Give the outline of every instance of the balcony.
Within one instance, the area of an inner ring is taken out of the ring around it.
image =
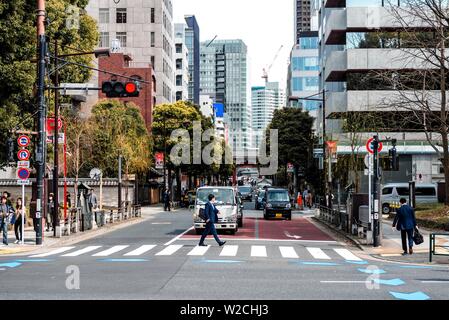
[[[346,0],[326,0],[325,2],[325,6],[326,8],[330,8],[345,7],[346,5]]]

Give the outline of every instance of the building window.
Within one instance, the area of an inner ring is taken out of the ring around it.
[[[177,59],[176,62],[176,69],[178,70],[182,69],[182,64],[183,66],[182,59]]]
[[[176,44],[176,53],[182,53],[182,44]]]
[[[155,23],[155,8],[151,8],[151,15],[150,19],[151,23]]]
[[[116,23],[127,23],[127,9],[125,8],[117,8],[116,11]]]
[[[182,86],[182,75],[177,75],[176,78],[176,86]]]
[[[150,60],[151,58],[151,64],[154,70],[155,67],[155,56],[151,56]]]
[[[100,8],[99,11],[99,23],[109,23],[109,8]]]
[[[179,101],[183,99],[182,96],[182,91],[177,91],[176,94],[176,101]]]
[[[100,36],[99,47],[104,48],[109,47],[110,45],[110,43],[109,32],[100,32]]]
[[[155,47],[155,32],[151,32],[151,37],[150,41],[151,43],[151,47]]]
[[[119,40],[120,44],[121,47],[124,48],[122,47],[127,47],[127,33],[125,32],[117,32],[116,34],[116,38]]]

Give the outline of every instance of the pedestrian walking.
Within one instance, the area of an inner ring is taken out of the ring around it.
[[[24,212],[22,198],[18,198],[16,202],[15,218],[14,229],[16,239],[15,243],[17,244],[22,241],[23,234],[22,233],[22,213],[24,216],[24,222],[26,222],[26,213]]]
[[[170,204],[170,192],[168,188],[166,188],[163,194],[164,210],[165,211],[171,211]]]
[[[3,196],[2,196],[1,200],[0,209],[0,230],[2,231],[3,235],[3,243],[4,245],[8,245],[8,225],[12,214],[14,214],[14,210],[11,206],[7,204],[7,197]]]
[[[53,223],[55,208],[54,198],[54,194],[50,192],[49,197],[47,204],[46,226],[46,232],[50,231],[50,226],[52,231],[53,231]]]
[[[393,222],[393,229],[395,226],[397,230],[401,232],[402,245],[403,251],[402,255],[413,254],[413,237],[414,229],[417,228],[415,214],[414,209],[408,205],[405,198],[401,198],[400,201],[401,207],[397,211],[396,215]],[[408,246],[409,250],[407,250],[407,240],[408,242]]]
[[[313,197],[312,193],[311,192],[309,188],[307,191],[307,207],[308,205],[309,209],[312,209]]]
[[[214,223],[218,222],[218,216],[219,210],[215,206],[215,197],[212,193],[208,197],[208,201],[205,206],[204,213],[206,224],[205,230],[204,230],[199,243],[199,246],[207,246],[203,243],[205,239],[211,232],[219,246],[223,246],[227,241],[221,241],[218,236]]]

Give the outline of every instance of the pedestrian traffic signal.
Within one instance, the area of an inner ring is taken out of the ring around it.
[[[140,87],[138,81],[130,81],[125,83],[118,81],[106,81],[102,83],[102,91],[108,98],[131,97],[139,97]]]
[[[393,148],[389,150],[389,155],[391,166],[390,164],[390,169],[393,171],[399,171],[399,157],[397,156],[397,152],[395,147],[393,147]]]

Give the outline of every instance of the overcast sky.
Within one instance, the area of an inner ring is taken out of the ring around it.
[[[183,22],[185,14],[195,14],[199,25],[201,41],[210,40],[217,34],[217,39],[241,39],[248,45],[250,86],[265,84],[262,75],[262,69],[270,65],[282,44],[283,48],[272,68],[270,74],[269,81],[280,81],[284,90],[286,78],[289,54],[294,42],[293,29],[293,0],[174,0],[174,7],[175,23]]]

